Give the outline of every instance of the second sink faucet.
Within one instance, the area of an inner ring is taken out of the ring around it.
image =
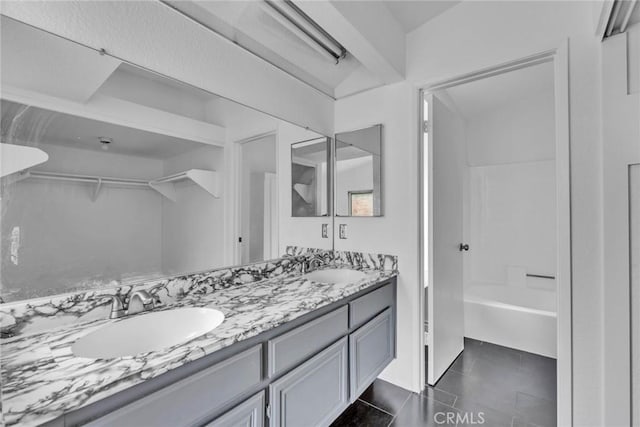
[[[153,290],[138,290],[132,293],[128,303],[127,310],[127,314],[132,314],[153,309],[155,306],[157,299],[156,295],[152,294]],[[139,300],[141,305],[141,309],[132,311],[132,303]]]
[[[323,260],[320,256],[316,255],[312,255],[304,260],[301,265],[301,271],[304,275],[305,274],[316,269],[324,264]]]

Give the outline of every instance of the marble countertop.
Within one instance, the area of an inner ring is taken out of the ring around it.
[[[298,275],[286,275],[257,282],[236,285],[204,295],[189,295],[162,310],[180,307],[212,307],[224,312],[225,321],[211,332],[185,343],[162,350],[129,357],[97,360],[73,356],[70,346],[79,338],[114,320],[97,320],[80,324],[68,325],[57,329],[0,340],[2,351],[0,358],[2,373],[2,411],[5,425],[29,426],[44,423],[72,410],[82,407],[243,340],[254,336],[363,290],[381,281],[397,275],[395,271],[366,270],[367,277],[355,283],[341,284],[321,284],[309,281]]]

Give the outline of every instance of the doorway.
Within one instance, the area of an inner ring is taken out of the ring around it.
[[[238,187],[237,244],[238,264],[246,264],[276,258],[278,251],[278,216],[277,167],[277,160],[276,137],[274,133],[269,133],[244,140],[237,143],[238,153],[238,168],[237,177]]]
[[[571,424],[571,309],[569,183],[568,92],[565,46],[557,49],[427,86],[420,93],[421,141],[421,271],[424,290],[422,317],[425,330],[420,336],[426,364],[421,374],[427,388],[434,387],[450,369],[463,369],[463,352],[479,354],[478,343],[509,350],[519,359],[530,354],[553,362],[554,383],[553,398],[557,400],[556,420],[559,425]]]

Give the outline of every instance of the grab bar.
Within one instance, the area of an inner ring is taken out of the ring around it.
[[[555,280],[555,276],[546,275],[532,274],[528,274],[527,272],[526,276],[529,277],[535,278],[548,279]]]

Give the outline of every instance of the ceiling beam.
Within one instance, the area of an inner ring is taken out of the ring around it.
[[[295,4],[341,44],[359,61],[385,84],[394,83],[405,79],[405,35],[402,28],[382,2],[348,1],[296,1]]]
[[[197,120],[116,98],[97,94],[85,103],[78,102],[3,84],[2,89],[3,99],[18,103],[87,119],[94,120],[154,133],[216,146],[224,146],[226,139],[226,129],[221,126]]]

